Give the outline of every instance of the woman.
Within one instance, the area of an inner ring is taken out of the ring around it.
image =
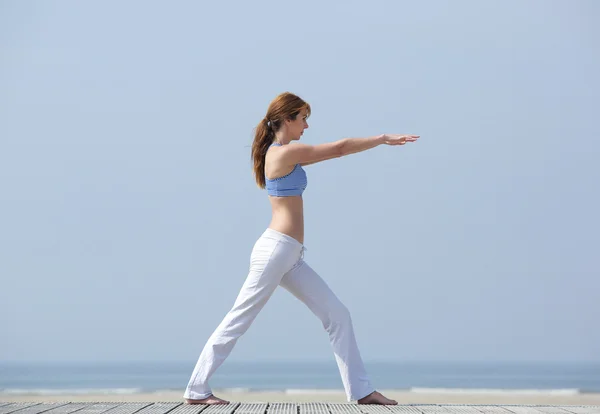
[[[320,145],[288,144],[292,141],[298,141],[308,127],[307,120],[311,113],[310,105],[297,96],[286,92],[275,98],[270,104],[266,116],[257,126],[252,147],[252,155],[255,178],[260,189],[266,187],[272,209],[272,219],[268,227],[255,244],[251,254],[249,274],[232,308],[208,340],[198,360],[184,395],[187,404],[224,404],[229,403],[213,395],[208,383],[209,378],[228,356],[240,336],[245,333],[277,287],[282,286],[307,305],[322,322],[329,336],[340,372],[348,401],[356,401],[360,404],[398,404],[374,390],[367,375],[357,345],[349,312],[319,275],[303,260],[304,250],[303,192],[307,185],[307,179],[303,166],[373,148],[381,144],[400,145],[418,140],[416,135],[382,135],[366,138],[348,138]]]

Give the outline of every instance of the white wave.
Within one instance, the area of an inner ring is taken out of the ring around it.
[[[184,391],[181,389],[159,389],[155,390],[148,390],[142,391],[143,393],[154,394],[171,394],[171,393],[180,391],[182,396],[183,396]]]
[[[125,388],[103,389],[21,389],[10,388],[6,389],[0,390],[0,394],[17,395],[83,395],[104,394],[102,395],[111,394],[135,394],[143,392],[141,388]]]
[[[467,388],[429,388],[413,387],[408,391],[415,393],[438,394],[507,394],[530,395],[576,395],[580,394],[580,389],[488,389],[480,388],[482,389],[475,388],[471,389]]]
[[[291,395],[298,394],[336,394],[343,393],[345,392],[341,389],[286,389],[282,391],[286,394],[293,394]]]
[[[236,388],[226,388],[220,389],[224,392],[231,393],[247,393],[253,391],[249,388],[238,387]]]

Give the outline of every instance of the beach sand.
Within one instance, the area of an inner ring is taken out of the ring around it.
[[[500,393],[451,393],[447,394],[390,390],[380,390],[384,395],[396,400],[401,404],[480,404],[567,405],[600,405],[600,393],[578,394],[524,394],[504,392]],[[0,401],[5,402],[147,402],[183,402],[182,393],[170,391],[161,393],[118,394],[48,395],[22,395],[0,394]],[[319,402],[342,403],[347,402],[344,393],[340,391],[328,391],[324,390],[311,392],[301,391],[278,392],[274,391],[255,391],[251,392],[243,391],[225,391],[219,392],[215,390],[215,395],[233,402]]]

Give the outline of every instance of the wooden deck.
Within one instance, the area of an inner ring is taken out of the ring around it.
[[[241,403],[233,402],[227,405],[190,405],[179,403],[66,403],[14,403],[0,402],[0,414],[103,414],[236,414],[404,414],[479,414],[483,413],[502,414],[600,414],[600,406],[573,406],[511,405],[449,405],[443,404],[382,406],[370,405],[319,403]]]

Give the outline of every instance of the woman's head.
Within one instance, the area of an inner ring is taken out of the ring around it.
[[[304,130],[309,127],[305,120],[310,116],[311,110],[310,105],[299,97],[289,92],[286,92],[279,95],[270,103],[266,115],[256,127],[251,156],[253,161],[253,166],[256,182],[260,188],[265,188],[265,179],[264,175],[266,154],[269,147],[277,138],[280,141],[287,143],[293,140],[299,140]]]

